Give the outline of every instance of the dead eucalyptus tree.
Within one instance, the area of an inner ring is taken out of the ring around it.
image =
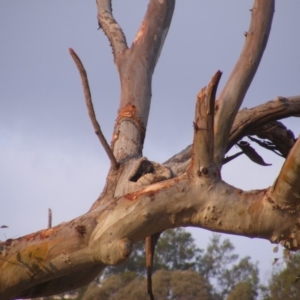
[[[192,144],[162,164],[149,160],[143,156],[143,148],[150,106],[152,76],[170,26],[176,0],[150,0],[145,16],[133,42],[129,48],[123,31],[112,14],[111,0],[97,0],[99,26],[107,36],[112,48],[114,60],[121,81],[121,98],[110,147],[104,137],[95,116],[86,72],[78,56],[70,48],[70,53],[79,69],[89,115],[95,131],[111,162],[104,189],[89,211],[73,220],[15,239],[10,239],[0,244],[0,299],[7,299],[45,296],[73,289],[88,284],[107,266],[120,264],[128,258],[133,244],[146,238],[149,252],[147,264],[151,265],[151,254],[159,233],[168,228],[183,226],[192,226],[220,232],[266,239],[274,243],[280,243],[290,250],[300,249],[300,216],[299,209],[300,187],[299,183],[300,167],[300,140],[295,140],[293,134],[277,120],[283,118],[300,115],[300,96],[278,98],[253,108],[238,111],[258,67],[268,41],[274,10],[274,0],[255,0],[251,13],[251,24],[245,36],[245,44],[229,79],[222,91],[216,96],[221,73],[217,71],[207,86],[197,94],[194,124],[194,138]],[[239,155],[245,154],[256,163],[265,164],[263,160],[247,142],[242,140],[246,135],[255,143],[286,158],[285,162],[273,185],[262,190],[246,191],[233,187],[222,180],[222,165]],[[242,150],[235,156],[226,158],[226,154],[234,144]]]

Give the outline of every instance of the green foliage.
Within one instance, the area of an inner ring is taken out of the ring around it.
[[[164,231],[161,235],[155,250],[154,265],[153,270],[155,271],[160,269],[173,270],[179,270],[196,269],[200,254],[203,251],[196,247],[194,240],[191,234],[182,228],[175,229],[171,229]],[[134,272],[140,275],[146,275],[145,260],[145,249],[144,242],[140,241],[133,246],[132,254],[126,263],[120,266],[107,268],[105,272],[105,278],[112,274],[118,274],[129,271]]]
[[[205,279],[196,272],[191,270],[179,271],[181,270],[172,271],[161,269],[156,272],[153,276],[153,290],[156,300],[209,300]],[[96,298],[103,300],[121,300],[128,299],[133,300],[148,299],[146,283],[146,278],[139,276],[137,276],[125,284],[120,278],[124,274],[117,275],[113,274],[100,285],[93,284],[92,287],[87,290],[82,300],[91,300]]]
[[[182,271],[178,270],[176,271],[170,272],[171,276],[171,281],[172,299],[181,300],[190,300],[197,299],[202,300],[209,299],[209,291],[206,280],[202,276],[196,272],[192,270],[188,270]]]
[[[213,278],[217,278],[221,275],[225,265],[227,266],[237,260],[238,256],[237,254],[233,254],[234,247],[228,239],[225,239],[221,244],[221,236],[217,234],[213,234],[213,235],[207,248],[205,253],[201,259],[201,264],[199,264],[199,273],[203,275],[207,279]]]
[[[222,300],[228,297],[228,299],[240,299],[253,300],[257,298],[257,293],[259,281],[257,266],[251,262],[249,256],[238,261],[238,255],[234,253],[234,247],[228,239],[221,241],[221,236],[216,234],[213,235],[205,251],[198,248],[191,234],[182,228],[176,229],[170,229],[163,232],[158,242],[154,259],[153,289],[156,299],[199,299]],[[139,243],[134,247],[132,255],[126,264],[120,267],[112,267],[105,273],[105,279],[112,274],[123,274],[130,271],[136,271],[137,276],[141,276],[145,275],[145,255],[143,243]],[[146,282],[139,277],[139,281],[133,281],[131,287],[128,292],[134,289],[141,299],[144,299],[141,294],[146,292]],[[125,287],[119,290],[125,298]],[[145,287],[138,292],[139,288],[143,286]],[[130,294],[130,299],[135,296]]]
[[[236,287],[240,283],[244,283],[249,285],[254,292],[252,293],[255,300],[256,292],[255,292],[258,288],[259,280],[258,267],[250,261],[250,257],[246,257],[237,262],[238,258],[238,255],[233,253],[234,247],[230,241],[226,239],[221,242],[221,235],[214,234],[212,237],[203,257],[200,259],[198,272],[204,276],[209,283],[217,281],[217,284],[213,287],[211,292],[213,296],[213,299],[225,299],[228,294],[234,290],[237,289],[236,292],[242,289]]]
[[[167,299],[174,300],[208,300],[208,291],[206,282],[203,277],[196,272],[192,270],[182,270],[170,271],[162,269],[154,273],[153,280],[153,290],[156,300],[163,300]]]
[[[285,264],[283,268],[278,268],[273,274],[269,282],[268,291],[269,289],[268,299],[273,300],[285,299],[288,300],[300,299],[300,281],[296,279],[299,277],[300,271],[300,253],[296,253],[289,258],[291,259],[285,259]]]
[[[106,298],[102,298],[105,300],[107,299],[116,300],[120,300],[129,299],[136,300],[147,299],[148,297],[147,292],[146,281],[144,277],[136,277],[126,285],[119,289],[117,294],[115,294],[112,298],[112,295]]]
[[[170,229],[163,232],[158,242],[155,253],[154,264],[154,270],[160,269],[173,270],[181,270],[196,269],[197,265],[199,261],[202,250],[196,247],[195,242],[191,234],[182,228],[175,229]]]
[[[254,290],[252,285],[251,282],[247,281],[245,282],[239,282],[235,285],[234,289],[230,292],[226,299],[227,300],[242,300],[240,299],[247,300],[255,300],[257,295],[256,291]]]

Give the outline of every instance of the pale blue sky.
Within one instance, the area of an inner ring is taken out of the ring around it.
[[[82,60],[88,73],[96,112],[106,137],[110,141],[119,99],[119,83],[108,41],[102,32],[98,30],[95,1],[60,0],[44,1],[24,1],[2,0],[0,4],[0,108],[0,225],[5,224],[10,228],[0,230],[0,239],[13,238],[47,227],[47,208],[52,207],[54,225],[69,220],[87,211],[100,193],[104,183],[108,166],[108,160],[93,132],[86,110],[78,73],[68,53],[68,47],[73,47]],[[149,159],[163,162],[192,142],[192,125],[196,95],[218,68],[224,72],[220,87],[224,85],[243,45],[245,32],[249,24],[252,1],[228,0],[197,0],[184,1],[177,1],[171,28],[154,75],[152,106],[148,126],[144,153]],[[295,0],[277,2],[271,36],[260,67],[243,105],[248,108],[279,96],[292,96],[300,93],[300,25],[299,20],[300,2]],[[247,190],[267,187],[271,185],[279,171],[283,160],[268,152],[259,150],[266,162],[273,163],[272,168],[255,165],[244,158],[239,158],[224,167],[223,178],[233,185]],[[148,1],[119,1],[113,1],[115,16],[123,28],[130,44],[140,24]],[[263,276],[271,266],[273,245],[268,242],[244,238],[230,237],[241,255],[251,255],[254,260],[259,260]],[[210,232],[193,228],[193,234],[201,248],[205,248]],[[285,122],[298,136],[300,131],[299,120],[294,119]]]

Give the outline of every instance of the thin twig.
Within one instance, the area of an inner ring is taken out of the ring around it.
[[[52,226],[52,211],[49,207],[48,212],[48,228],[51,228]]]
[[[88,111],[88,113],[95,131],[95,132],[99,139],[111,162],[111,166],[115,169],[117,169],[119,165],[113,153],[102,132],[99,124],[96,118],[95,112],[93,106],[88,80],[86,71],[81,61],[75,52],[71,47],[69,51],[78,69],[82,82],[84,93],[84,95]]]

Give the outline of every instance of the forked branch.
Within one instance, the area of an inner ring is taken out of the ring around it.
[[[215,131],[216,135],[215,142],[215,161],[221,169],[223,159],[228,147],[228,140],[231,128],[237,113],[248,89],[256,72],[265,49],[268,39],[271,27],[274,10],[274,0],[255,0],[255,1],[252,11],[252,16],[244,47],[236,64],[223,90],[220,95],[216,105],[217,112],[215,120]]]
[[[111,162],[111,165],[113,169],[117,169],[119,165],[112,151],[103,134],[99,124],[96,118],[96,117],[93,105],[92,100],[91,94],[88,81],[87,74],[83,65],[81,61],[73,49],[70,48],[69,51],[78,69],[82,82],[84,94],[89,116],[90,118],[96,134],[98,136],[99,140],[108,156]]]

